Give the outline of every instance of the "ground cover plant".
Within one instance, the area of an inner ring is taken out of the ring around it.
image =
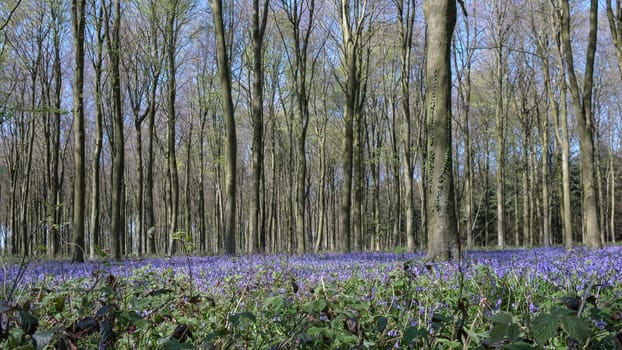
[[[622,247],[611,247],[601,250],[547,248],[495,251],[466,251],[460,263],[427,263],[422,255],[402,252],[382,253],[280,255],[225,257],[183,257],[74,264],[59,261],[3,262],[0,277],[0,348],[23,349],[430,349],[622,349]]]

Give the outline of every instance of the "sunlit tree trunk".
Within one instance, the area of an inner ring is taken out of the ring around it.
[[[580,158],[583,204],[582,208],[585,225],[586,236],[587,240],[586,245],[591,248],[602,248],[598,208],[597,184],[594,139],[594,128],[592,110],[592,104],[594,69],[597,35],[598,0],[590,0],[590,21],[583,82],[582,88],[580,88],[577,80],[570,36],[570,12],[568,0],[561,0],[561,37],[564,47],[563,53],[566,61],[566,71],[577,121],[580,150]]]
[[[176,80],[177,68],[176,55],[178,36],[178,13],[180,5],[179,0],[171,0],[166,5],[166,20],[164,38],[166,45],[167,96],[167,124],[166,149],[167,169],[169,210],[168,225],[168,248],[167,253],[169,256],[175,254],[177,250],[177,241],[175,237],[178,230],[179,210],[179,180],[176,150],[176,127],[177,113],[176,108],[177,84]]]
[[[459,258],[456,215],[454,198],[452,142],[451,133],[451,70],[450,55],[451,43],[457,15],[456,0],[425,0],[424,5],[425,18],[428,29],[426,40],[426,111],[428,130],[427,164],[426,169],[428,173],[427,184],[428,197],[427,212],[429,242],[427,259],[436,259]]]
[[[496,43],[498,46],[495,51],[496,58],[495,103],[496,137],[496,178],[497,212],[497,245],[502,249],[505,245],[505,232],[506,228],[505,217],[505,166],[506,144],[505,128],[506,124],[506,114],[504,100],[505,69],[507,60],[504,51],[504,46],[501,44],[505,37],[502,36],[503,28],[497,28],[498,34]],[[501,24],[497,23],[498,27]]]

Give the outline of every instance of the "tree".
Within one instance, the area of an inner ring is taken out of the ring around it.
[[[597,41],[597,34],[598,0],[590,0],[588,39],[583,77],[583,87],[579,87],[570,36],[570,6],[568,0],[561,0],[561,37],[564,47],[563,55],[566,61],[566,70],[569,87],[577,120],[580,150],[581,181],[583,201],[582,205],[587,244],[591,248],[602,248],[598,205],[597,186],[598,180],[596,176],[594,137],[594,128],[592,103],[594,72],[594,65]]]
[[[112,202],[111,223],[110,232],[112,245],[111,249],[114,260],[120,260],[122,252],[121,243],[124,236],[123,220],[121,211],[123,206],[123,192],[124,188],[123,179],[125,162],[124,157],[125,150],[124,143],[124,135],[121,91],[120,68],[120,39],[119,35],[120,27],[120,0],[113,0],[113,9],[107,9],[106,30],[108,54],[110,61],[113,107],[113,124],[114,134],[112,146],[113,146],[112,183]],[[110,27],[110,20],[112,19],[112,27]]]
[[[7,18],[2,19],[2,22],[0,22],[0,32],[2,32],[6,27],[9,23],[11,19],[17,10],[22,0],[18,0],[13,6],[8,13],[9,14],[5,17]]]
[[[90,235],[90,258],[95,259],[96,255],[96,251],[100,243],[100,205],[101,195],[100,184],[101,162],[101,156],[103,145],[103,113],[102,90],[103,56],[103,47],[105,37],[103,31],[104,9],[103,4],[93,1],[95,45],[92,61],[95,76],[94,81],[95,115],[95,148],[93,153],[91,193]]]
[[[353,181],[360,181],[360,165],[355,160],[355,155],[360,154],[361,113],[364,88],[362,80],[363,76],[363,49],[368,42],[370,15],[370,11],[367,1],[362,2],[347,0],[341,0],[339,11],[342,37],[341,46],[344,75],[344,81],[340,83],[345,95],[344,120],[344,133],[342,159],[344,180],[342,187],[341,199],[342,241],[343,245],[341,249],[347,252],[351,251],[353,242],[356,248],[360,249],[357,243],[362,241],[355,235],[361,231],[360,208],[360,194],[353,193]],[[359,180],[355,179],[359,174]],[[352,196],[355,200],[353,204]]]
[[[176,81],[177,67],[176,61],[177,37],[177,27],[176,25],[178,12],[179,0],[170,0],[166,6],[166,22],[164,32],[164,42],[166,46],[167,99],[168,106],[167,115],[166,157],[167,163],[167,184],[169,216],[168,220],[169,224],[168,231],[168,256],[173,255],[176,250],[176,243],[175,236],[178,229],[179,200],[178,167],[176,153],[176,101],[177,85]]]
[[[278,27],[280,34],[285,46],[285,51],[293,85],[295,104],[295,132],[297,136],[297,148],[296,159],[297,163],[296,180],[296,201],[295,212],[297,253],[305,253],[305,234],[307,227],[305,218],[307,206],[307,159],[306,144],[310,113],[309,108],[310,92],[310,85],[313,75],[317,56],[313,57],[309,68],[311,35],[315,26],[315,0],[291,1],[280,0],[282,7],[285,12],[291,32],[291,38],[286,37],[282,29]]]
[[[61,145],[60,141],[61,129],[61,118],[62,112],[61,108],[62,90],[61,45],[61,36],[64,26],[65,19],[63,7],[53,3],[50,9],[50,15],[53,27],[52,31],[53,51],[52,76],[52,86],[53,90],[50,105],[50,111],[44,128],[46,136],[46,156],[47,170],[48,196],[47,200],[48,206],[48,223],[51,227],[48,231],[48,236],[45,240],[49,249],[48,255],[52,257],[56,256],[59,252],[60,241],[59,232],[60,221],[61,193],[62,170],[60,168],[60,161]]]
[[[413,132],[411,106],[411,88],[413,40],[417,1],[413,0],[396,0],[398,15],[401,72],[400,77],[403,126],[402,134],[403,152],[403,163],[405,167],[406,207],[406,232],[407,246],[410,251],[414,251],[416,243],[415,226],[415,211],[414,188],[413,178],[414,176],[414,159],[415,153],[412,146]]]
[[[474,173],[473,158],[473,148],[471,136],[471,122],[472,70],[476,49],[478,45],[478,22],[474,13],[474,7],[469,17],[463,16],[463,28],[456,33],[456,38],[454,41],[455,48],[454,60],[456,68],[457,87],[459,100],[457,105],[462,115],[460,129],[464,138],[464,191],[466,246],[470,247],[474,245],[474,208],[475,210],[473,171]]]
[[[226,196],[224,244],[224,253],[230,255],[234,255],[236,248],[235,242],[236,204],[236,195],[237,189],[236,185],[237,171],[237,142],[234,113],[231,82],[231,74],[229,57],[226,40],[226,36],[222,13],[223,7],[223,0],[210,0],[210,4],[212,11],[216,41],[218,68],[220,77],[222,102],[225,118],[226,142],[226,178],[225,185]]]
[[[86,161],[85,154],[85,124],[83,98],[84,84],[84,61],[85,15],[85,0],[72,0],[71,11],[75,67],[74,68],[73,104],[74,110],[73,122],[74,142],[74,165],[75,171],[73,189],[72,254],[72,262],[84,262],[85,244],[85,224],[86,170],[85,165]]]
[[[425,0],[424,5],[425,18],[428,29],[426,40],[426,115],[428,135],[426,164],[427,178],[427,215],[429,244],[427,255],[428,259],[436,259],[459,258],[456,216],[454,197],[452,141],[451,134],[451,75],[450,52],[452,38],[457,16],[456,0]]]
[[[251,107],[251,118],[253,133],[252,144],[251,148],[252,152],[252,182],[253,200],[251,201],[250,216],[250,239],[249,247],[253,252],[256,248],[261,252],[265,251],[266,245],[266,234],[261,202],[262,198],[262,185],[264,162],[264,120],[263,113],[264,65],[263,58],[264,52],[263,45],[267,22],[269,0],[264,0],[260,9],[260,0],[253,0],[252,3],[253,8],[251,30],[253,50],[253,83]]]
[[[606,0],[606,12],[610,29],[611,36],[615,49],[616,54],[619,73],[622,75],[622,0],[616,0],[615,10],[612,5],[612,0]]]

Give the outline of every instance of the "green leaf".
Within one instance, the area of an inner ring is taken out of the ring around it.
[[[508,326],[503,324],[498,324],[494,326],[493,326],[491,330],[490,331],[490,342],[494,344],[504,339],[506,335]]]
[[[21,328],[24,332],[25,334],[30,335],[34,334],[36,332],[39,323],[37,317],[36,319],[33,315],[26,311],[21,311],[19,312],[20,318],[20,322]]]
[[[303,308],[305,312],[312,313],[319,313],[326,308],[326,301],[322,299],[318,299],[320,300],[316,300],[310,301],[304,304]]]
[[[419,328],[412,326],[408,326],[405,330],[402,337],[401,343],[405,346],[409,345],[411,343],[418,337],[426,337],[428,333],[425,329]]]
[[[520,328],[518,324],[514,323],[513,323],[508,326],[506,333],[506,337],[512,342],[516,341],[519,338],[520,334]]]
[[[378,331],[382,333],[386,328],[388,321],[387,317],[381,316],[376,320],[376,327]]]
[[[242,313],[237,313],[230,316],[229,318],[229,322],[235,326],[239,326],[242,322],[244,320],[251,321],[249,322],[254,323],[256,322],[256,318],[253,313],[247,312],[240,312]]]
[[[575,338],[584,344],[591,334],[589,326],[586,321],[582,319],[575,316],[569,315],[560,316],[561,328],[569,335]]]
[[[494,323],[499,324],[503,324],[508,325],[512,323],[513,323],[513,316],[505,312],[500,312],[494,315],[493,315],[491,319]]]
[[[538,345],[542,346],[550,339],[557,335],[557,330],[559,326],[559,320],[557,315],[551,314],[540,314],[533,319],[531,325],[535,340],[537,341]]]
[[[331,329],[327,327],[320,327],[312,326],[314,327],[310,327],[307,331],[307,335],[308,334],[312,336],[324,336],[329,338],[333,338],[334,331]]]
[[[284,303],[284,299],[280,296],[272,296],[274,297],[269,297],[264,300],[263,309],[268,310],[275,312],[279,312],[283,307]]]

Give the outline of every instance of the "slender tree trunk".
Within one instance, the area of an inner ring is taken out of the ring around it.
[[[396,0],[398,14],[400,46],[401,51],[400,56],[401,72],[400,77],[402,113],[402,156],[405,173],[406,233],[407,249],[413,252],[416,248],[415,204],[414,191],[414,166],[412,141],[413,137],[412,132],[411,94],[410,79],[412,64],[411,56],[413,45],[413,37],[416,12],[416,1],[410,0]]]
[[[541,244],[546,247],[550,246],[551,242],[550,227],[550,211],[549,188],[550,183],[549,168],[549,159],[550,155],[549,150],[549,124],[548,115],[540,116],[541,120],[542,146],[541,174],[542,180],[542,227],[543,237]]]
[[[497,124],[496,129],[497,133],[496,164],[497,168],[496,173],[497,214],[497,245],[501,248],[505,248],[505,231],[506,227],[505,220],[505,118],[503,89],[504,76],[503,69],[504,68],[502,46],[499,46],[497,54],[497,70],[495,116]]]
[[[147,165],[145,170],[144,187],[145,191],[144,200],[144,226],[146,230],[147,238],[146,236],[147,244],[146,251],[148,255],[154,255],[157,253],[155,237],[156,233],[156,225],[154,211],[154,202],[153,198],[154,186],[153,176],[154,168],[154,149],[155,127],[155,117],[156,111],[153,105],[155,100],[151,99],[150,103],[153,104],[149,107],[147,131],[148,129],[147,152]],[[155,92],[151,94],[154,97]]]
[[[226,41],[222,10],[222,0],[210,0],[210,5],[212,10],[217,47],[217,56],[221,87],[223,106],[225,117],[226,141],[226,179],[225,183],[226,189],[226,212],[224,242],[224,253],[230,255],[235,255],[236,211],[237,146],[233,101],[232,98],[231,75],[229,57]]]
[[[170,207],[168,226],[168,249],[167,253],[170,257],[175,254],[177,250],[177,243],[175,237],[178,230],[179,210],[179,180],[176,150],[176,94],[177,86],[176,82],[177,66],[176,60],[177,38],[177,31],[176,27],[178,7],[178,0],[172,0],[167,4],[166,11],[166,17],[167,21],[165,29],[165,38],[166,46],[168,79],[167,82],[167,100],[168,104],[167,117],[167,141],[166,151],[169,201]]]
[[[84,262],[85,236],[85,192],[86,187],[85,174],[85,127],[83,98],[84,76],[84,47],[85,25],[85,0],[72,0],[71,12],[72,18],[73,39],[75,66],[74,77],[73,96],[74,118],[73,122],[74,142],[74,169],[75,167],[73,190],[73,210],[72,233],[72,262]]]
[[[250,224],[249,247],[251,252],[258,251],[262,252],[265,251],[265,240],[262,242],[260,238],[260,232],[266,230],[262,224],[264,220],[261,214],[261,201],[262,175],[264,164],[264,142],[263,93],[264,86],[263,55],[263,43],[267,19],[269,0],[264,0],[261,13],[259,0],[253,0],[252,26],[251,30],[253,46],[253,91],[251,105],[251,116],[253,128],[252,149],[252,183],[253,199],[250,204]]]
[[[615,169],[613,164],[614,160],[613,155],[609,160],[609,168],[611,179],[611,207],[609,215],[609,222],[611,235],[610,239],[612,244],[616,244],[616,174]]]
[[[48,203],[49,209],[48,220],[51,220],[52,227],[49,233],[48,242],[49,250],[48,255],[54,257],[58,255],[60,245],[59,228],[60,224],[61,180],[59,176],[60,160],[60,154],[61,116],[62,80],[61,57],[60,28],[63,24],[62,16],[59,16],[59,9],[54,7],[52,11],[55,22],[53,36],[54,50],[53,73],[54,87],[52,121],[50,128],[51,137],[48,143],[51,147],[51,166],[48,168],[50,172],[49,197]]]
[[[103,144],[103,120],[102,87],[101,82],[103,59],[103,36],[102,32],[103,16],[103,7],[98,8],[98,14],[95,19],[95,30],[96,38],[95,51],[94,70],[95,78],[94,82],[95,112],[95,140],[92,169],[91,195],[90,236],[89,253],[92,260],[96,258],[98,248],[100,244],[99,240],[100,234],[100,186],[101,156]]]
[[[112,196],[111,233],[112,252],[114,260],[120,260],[122,253],[122,246],[125,231],[123,223],[122,211],[124,204],[123,186],[124,164],[124,147],[122,103],[121,92],[120,69],[120,39],[119,35],[120,27],[120,0],[115,0],[113,4],[114,8],[112,16],[112,28],[107,30],[109,55],[112,74],[113,116],[114,142],[113,153],[112,178]],[[106,26],[108,26],[109,20],[106,20]]]

